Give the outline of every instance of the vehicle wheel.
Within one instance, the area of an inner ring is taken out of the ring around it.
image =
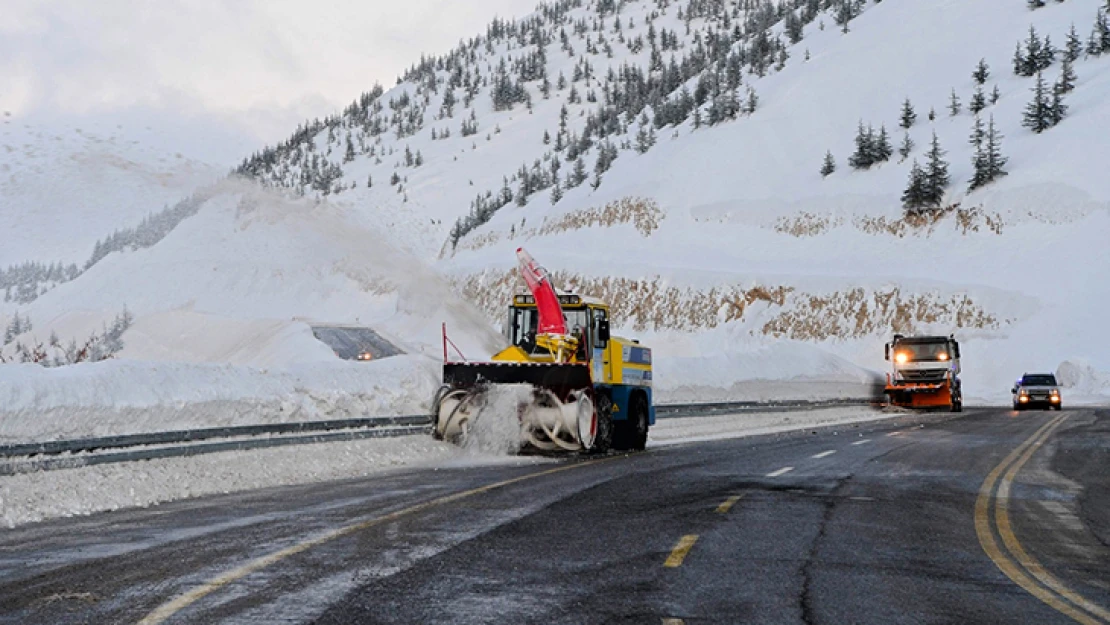
[[[1058,404],[1054,406],[1053,405],[1053,409],[1058,411],[1062,410],[1062,404]]]
[[[955,413],[962,412],[962,400],[957,400],[952,402],[950,410]]]
[[[648,406],[645,398],[639,394],[634,394],[629,400],[629,414],[627,419],[619,424],[618,435],[613,443],[616,449],[641,451],[645,449],[648,435]]]
[[[612,416],[612,402],[609,396],[603,393],[598,393],[595,398],[595,408],[597,415],[597,431],[593,447],[587,453],[599,455],[607,453],[613,445],[614,433],[614,424]]]

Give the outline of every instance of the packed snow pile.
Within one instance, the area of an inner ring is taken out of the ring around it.
[[[352,418],[378,415],[427,414],[431,398],[439,384],[439,364],[424,356],[400,356],[373,362],[318,362],[285,367],[263,368],[227,364],[163,363],[114,360],[49,369],[36,365],[5,365],[0,372],[0,441],[27,442],[212,427]]]

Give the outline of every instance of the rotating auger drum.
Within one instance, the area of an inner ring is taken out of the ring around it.
[[[454,441],[464,440],[480,418],[512,418],[504,414],[489,414],[494,410],[514,410],[520,429],[521,445],[541,451],[599,451],[599,443],[608,449],[604,434],[610,429],[601,420],[610,418],[603,401],[600,416],[588,368],[582,364],[564,363],[446,363],[444,367],[444,384],[437,393],[433,405],[436,437]],[[507,395],[515,400],[515,406],[500,404],[491,407],[490,396],[500,391],[507,391]]]

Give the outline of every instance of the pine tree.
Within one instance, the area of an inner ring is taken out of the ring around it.
[[[1066,56],[1062,63],[1060,76],[1054,86],[1054,91],[1059,94],[1066,94],[1071,92],[1074,88],[1077,77],[1075,73],[1070,60]]]
[[[900,125],[903,129],[908,129],[913,126],[916,121],[917,117],[909,98],[906,98],[902,107]]]
[[[930,149],[927,155],[928,159],[925,170],[925,199],[928,206],[939,207],[943,200],[945,191],[951,182],[948,172],[948,164],[943,158],[946,152],[941,149],[937,135],[934,130]]]
[[[874,139],[873,132],[863,126],[862,120],[860,120],[855,140],[856,148],[855,152],[849,157],[848,162],[853,169],[867,169],[876,162],[874,144]]]
[[[1038,134],[1052,126],[1051,101],[1042,74],[1038,73],[1035,85],[1032,90],[1034,94],[1033,100],[1027,104],[1023,117],[1022,125]]]
[[[828,176],[835,172],[836,168],[835,160],[830,150],[826,152],[820,172],[823,178]]]
[[[992,105],[997,103],[1000,99],[1001,96],[1000,91],[997,85],[995,85],[991,93],[990,98],[990,102]]]
[[[1110,2],[1107,7],[1098,11],[1095,24],[1088,45],[1088,53],[1092,56],[1098,56],[1105,53],[1110,53]]]
[[[924,171],[915,159],[910,172],[907,186],[903,193],[902,198],[903,207],[908,213],[915,214],[919,212],[927,206],[925,195],[926,176]]]
[[[955,117],[960,113],[961,109],[961,104],[959,99],[953,87],[951,92],[950,99],[949,108],[950,116]]]
[[[1015,47],[1015,52],[1012,61],[1012,65],[1014,74],[1020,76],[1025,76],[1026,66],[1026,59],[1022,52],[1020,42],[1018,42]]]
[[[1050,127],[1054,126],[1060,123],[1066,115],[1068,108],[1063,102],[1063,92],[1057,89],[1053,89],[1048,111],[1050,123]]]
[[[747,97],[744,104],[743,111],[746,114],[750,116],[757,110],[759,99],[756,91],[752,88],[748,86],[747,93]]]
[[[884,125],[881,125],[880,132],[873,145],[874,157],[876,162],[884,162],[889,160],[893,153],[893,149],[887,132]]]
[[[985,158],[983,146],[986,135],[981,118],[977,115],[974,120],[973,126],[969,142],[974,148],[972,160],[973,168],[973,174],[969,186],[969,192],[974,190],[985,184],[986,174]]]
[[[1040,53],[1036,59],[1035,70],[1040,71],[1046,69],[1054,63],[1057,51],[1051,42],[1050,36],[1046,35],[1045,39],[1041,47]]]
[[[1030,10],[1034,10],[1045,6],[1044,0],[1027,0],[1027,5]]]
[[[981,118],[977,115],[974,120],[972,132],[968,143],[972,145],[976,152],[981,148],[986,135]]]
[[[973,79],[977,84],[982,85],[986,82],[990,75],[989,67],[984,58],[980,60],[972,75]]]
[[[982,90],[982,86],[978,84],[969,104],[969,111],[974,115],[978,115],[982,110],[986,108],[986,98]]]
[[[560,181],[556,178],[552,187],[551,198],[551,202],[553,205],[558,203],[562,199],[563,195],[563,190]]]
[[[1079,38],[1073,22],[1067,35],[1064,54],[1064,60],[1073,62],[1079,59],[1083,49],[1082,43]]]
[[[986,170],[987,176],[986,183],[992,182],[999,177],[1007,175],[1007,172],[1003,169],[1009,160],[1001,154],[1001,140],[1003,136],[1000,132],[996,130],[993,114],[989,119],[987,134],[987,143],[984,151],[986,156]]]
[[[1043,47],[1034,27],[1030,26],[1028,39],[1026,41],[1025,49],[1023,57],[1024,61],[1019,75],[1028,77],[1035,75],[1044,59],[1044,54]]]
[[[930,108],[930,110],[928,114],[928,120],[931,122],[935,121],[936,117],[936,113],[934,108]]]
[[[915,146],[915,144],[910,136],[908,132],[906,132],[899,148],[899,154],[903,159],[907,158],[912,152]]]

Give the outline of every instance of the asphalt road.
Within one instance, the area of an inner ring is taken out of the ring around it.
[[[519,465],[413,471],[369,479],[231,495],[45,523],[0,532],[0,622],[7,623],[748,623],[1110,623],[1110,411],[1015,412],[972,409],[962,415],[913,415],[882,422],[771,436],[662,447],[644,453],[593,460],[536,460]]]

